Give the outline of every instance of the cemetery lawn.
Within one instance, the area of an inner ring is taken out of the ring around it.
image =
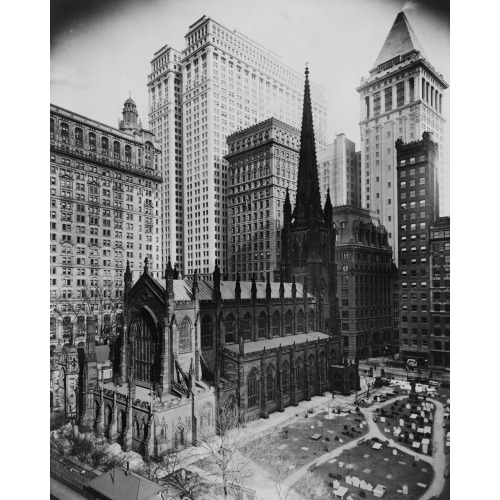
[[[347,475],[354,476],[371,484],[374,488],[379,484],[385,486],[387,490],[383,497],[393,500],[416,500],[426,491],[432,482],[433,470],[431,465],[422,461],[415,462],[412,456],[397,450],[398,456],[393,455],[394,448],[390,448],[384,444],[380,450],[373,449],[371,445],[377,441],[368,440],[350,450],[350,456],[342,455],[337,457],[334,463],[327,462],[314,469],[314,473],[320,476],[330,491],[334,480],[341,476],[340,485],[349,489],[346,496],[350,495],[356,500],[364,497],[359,494],[364,492],[367,498],[373,498],[373,494],[360,488],[347,484],[345,480]],[[408,495],[404,495],[396,490],[402,490],[403,485],[408,485]],[[347,464],[353,464],[353,468],[347,469]],[[339,467],[339,462],[343,462],[343,467]],[[418,482],[426,486],[418,486]],[[392,478],[386,477],[392,474]],[[370,456],[364,458],[365,454]]]
[[[268,441],[275,447],[275,455],[266,456],[265,454],[253,459],[259,466],[266,470],[274,470],[274,474],[281,481],[308,463],[341,446],[368,433],[368,427],[366,423],[360,429],[360,424],[366,421],[361,413],[356,413],[336,415],[330,421],[324,418],[329,415],[327,411],[308,414],[308,418],[300,418],[291,424],[275,430],[266,436],[253,441],[239,450],[245,455],[251,453],[251,449]],[[283,465],[278,472],[269,461],[278,458]],[[321,434],[320,438],[316,440],[310,438],[315,434]],[[285,430],[288,430],[288,437],[285,439]]]
[[[435,406],[430,412],[426,412],[426,417],[429,420],[426,424],[420,417],[420,413],[423,408],[423,400],[419,400],[419,403],[410,403],[408,399],[403,399],[384,406],[377,410],[375,415],[377,419],[376,424],[387,440],[393,439],[397,443],[407,448],[422,454],[422,445],[417,449],[412,448],[412,444],[415,440],[421,442],[423,437],[430,439],[428,450],[432,452],[433,443],[432,439],[434,422]],[[393,434],[393,426],[401,427],[401,434],[407,437],[401,439]],[[428,425],[431,429],[431,434],[424,434],[416,432],[418,428],[423,428]],[[405,421],[405,426],[400,426],[400,418]],[[414,431],[410,425],[415,422],[416,428]],[[409,418],[412,414],[416,414],[417,418],[413,419]],[[410,432],[414,437],[414,439],[409,439]],[[381,417],[385,417],[385,422],[381,422]],[[409,410],[406,407],[407,403],[411,405]],[[432,414],[432,421],[431,421],[428,414]],[[390,429],[390,432],[385,432],[385,429]],[[421,410],[416,409],[421,407]]]

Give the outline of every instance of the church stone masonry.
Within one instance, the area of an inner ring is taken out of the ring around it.
[[[150,273],[147,258],[142,273],[135,285],[128,264],[124,278],[124,328],[111,347],[113,359],[113,374],[109,379],[99,376],[91,341],[83,358],[79,390],[81,423],[122,446],[124,450],[136,450],[144,454],[156,454],[169,449],[198,444],[200,437],[215,434],[215,408],[228,403],[241,418],[254,417],[268,418],[269,414],[328,391],[346,394],[359,388],[358,361],[341,357],[339,346],[335,289],[335,232],[329,196],[322,211],[317,178],[307,69],[306,77],[297,202],[293,215],[288,195],[282,237],[284,244],[279,280],[271,282],[269,272],[265,281],[257,281],[254,273],[250,281],[241,281],[238,273],[235,281],[222,281],[218,261],[210,280],[199,280],[196,271],[191,279],[180,279],[168,260],[164,274],[164,286]],[[300,252],[297,259],[296,248],[300,242]]]

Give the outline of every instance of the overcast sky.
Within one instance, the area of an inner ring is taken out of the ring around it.
[[[153,53],[166,44],[183,51],[188,27],[204,15],[210,16],[231,30],[235,29],[279,55],[285,64],[302,73],[306,60],[309,64],[311,79],[325,89],[329,109],[327,142],[332,142],[336,133],[344,132],[359,147],[359,95],[355,90],[363,76],[367,77],[398,13],[404,11],[430,61],[449,83],[450,64],[449,23],[449,1],[386,0],[101,0],[51,0],[51,102],[112,126],[116,126],[129,91],[136,103],[144,126],[148,127],[147,112],[148,107],[147,78]],[[449,117],[449,89],[445,94],[444,116]],[[445,158],[449,156],[446,144]]]

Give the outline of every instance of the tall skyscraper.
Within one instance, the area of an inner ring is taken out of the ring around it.
[[[346,204],[357,207],[361,207],[361,175],[359,161],[359,155],[356,154],[354,142],[346,138],[344,133],[336,135],[334,142],[328,145],[321,151],[317,152],[320,185],[321,199],[326,202],[327,191],[330,190],[331,201],[333,206],[346,205]]]
[[[429,132],[424,132],[421,141],[415,141],[405,144],[399,139],[396,143],[397,154],[398,210],[399,240],[400,304],[400,351],[402,359],[416,359],[419,365],[428,365],[429,356],[431,293],[431,272],[429,246],[429,228],[435,221],[438,216],[439,196],[436,168],[438,147],[436,143],[431,140]]]
[[[267,273],[275,271],[279,267],[281,246],[280,236],[283,219],[283,207],[287,188],[293,203],[295,198],[300,141],[300,131],[274,118],[270,119],[230,135],[227,140],[230,153],[225,157],[228,162],[228,175],[229,183],[227,199],[228,207],[228,243],[229,277],[235,279],[238,272],[243,281],[251,279],[254,273],[259,280],[264,280]]]
[[[333,216],[337,228],[335,261],[338,269],[337,288],[340,314],[343,356],[363,358],[387,355],[397,352],[399,345],[395,340],[393,309],[393,283],[397,278],[396,269],[392,262],[392,251],[388,243],[387,232],[374,218],[367,209],[346,205],[333,208]]]
[[[181,53],[166,45],[154,54],[151,64],[151,72],[148,78],[149,110],[149,124],[150,128],[157,138],[163,153],[160,158],[160,167],[163,180],[161,195],[161,210],[162,214],[161,235],[161,261],[166,262],[169,256],[179,270],[183,269],[183,226],[184,209],[182,155],[182,104],[181,81]]]
[[[89,319],[98,318],[97,326],[105,335],[115,328],[120,321],[122,306],[123,274],[128,260],[133,271],[142,271],[144,258],[148,258],[152,276],[161,277],[159,230],[160,224],[160,187],[162,180],[159,167],[160,149],[153,134],[141,126],[134,101],[129,97],[124,103],[123,116],[117,129],[54,105],[50,106],[51,187],[50,191],[51,311],[50,329],[52,343],[73,337],[74,342],[85,340]]]
[[[360,94],[360,106],[361,148],[363,205],[379,214],[382,223],[389,232],[389,241],[394,251],[394,256],[398,255],[396,187],[396,158],[395,141],[399,138],[405,142],[417,141],[425,131],[432,133],[432,138],[438,145],[436,163],[441,193],[444,186],[444,170],[443,131],[445,120],[442,113],[443,107],[443,93],[448,86],[443,77],[432,65],[423,50],[404,13],[399,12],[378,56],[368,78],[362,78],[361,83],[357,90]]]
[[[186,37],[186,48],[182,54],[183,157],[184,161],[183,184],[184,212],[184,272],[191,276],[196,268],[201,275],[210,278],[216,259],[220,262],[222,275],[227,274],[229,270],[227,258],[227,163],[224,157],[227,153],[226,137],[236,131],[248,127],[268,118],[274,117],[296,128],[301,125],[303,75],[286,66],[276,55],[238,32],[229,30],[209,17],[204,16],[190,27]],[[311,84],[311,96],[318,150],[325,146],[327,107],[323,89]]]

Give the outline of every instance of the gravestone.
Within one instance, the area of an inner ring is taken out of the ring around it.
[[[364,490],[366,489],[366,485],[367,483],[363,480],[361,480],[360,483],[360,488]]]
[[[402,492],[404,495],[408,495],[408,487],[407,485],[403,485],[402,488]]]
[[[333,483],[333,489],[336,490],[340,487],[340,482],[338,480],[334,480]]]
[[[366,490],[370,492],[374,491],[373,490],[373,487],[369,482],[366,487]]]
[[[396,456],[398,455],[398,453],[396,449],[393,449],[393,455]]]
[[[347,484],[352,485],[352,480],[350,476],[348,476],[350,475],[346,476],[345,480]]]
[[[358,477],[352,477],[352,485],[356,487],[359,487],[360,481]]]
[[[405,421],[402,419],[399,420],[399,424],[402,428],[405,424]]]

